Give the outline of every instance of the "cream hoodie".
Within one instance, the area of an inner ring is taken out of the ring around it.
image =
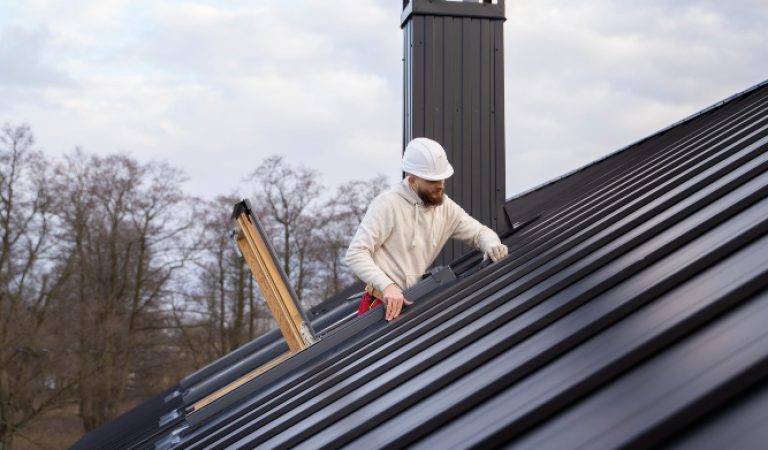
[[[376,197],[371,203],[346,253],[346,261],[350,268],[363,282],[372,284],[375,288],[381,291],[393,282],[403,290],[418,282],[422,275],[433,262],[449,238],[456,238],[477,249],[484,251],[494,245],[501,244],[497,234],[470,216],[457,204],[445,195],[443,203],[438,206],[426,206],[409,185],[407,176],[397,187]]]

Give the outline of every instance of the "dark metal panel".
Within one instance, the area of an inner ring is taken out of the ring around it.
[[[675,167],[675,173],[642,172],[627,185],[622,184],[619,190],[607,189],[603,197],[594,197],[586,207],[576,208],[564,215],[556,215],[537,221],[516,238],[522,240],[521,247],[514,252],[526,253],[534,249],[539,254],[548,250],[559,251],[567,242],[583,240],[594,232],[620,219],[624,216],[635,217],[645,204],[659,205],[660,211],[683,200],[688,196],[701,189],[707,189],[709,184],[716,183],[718,179],[737,169],[754,157],[764,152],[765,137],[743,149],[738,144],[713,155],[707,152],[696,152],[695,158],[705,158],[700,161],[687,162],[681,167]],[[540,238],[546,243],[542,246],[528,245],[534,236],[541,231],[544,235],[536,236],[536,243]],[[646,208],[644,214],[651,216],[658,213]],[[754,134],[746,142],[754,141]],[[734,156],[737,149],[742,151]]]
[[[609,242],[634,230],[646,222],[656,217],[656,226],[662,226],[663,222],[671,219],[678,220],[695,211],[703,205],[708,204],[735,186],[764,171],[765,158],[759,158],[754,164],[750,163],[742,170],[741,165],[756,154],[757,150],[753,149],[726,165],[702,172],[700,168],[693,167],[690,173],[685,172],[679,175],[680,182],[673,184],[665,183],[654,187],[655,192],[647,193],[655,198],[651,203],[637,201],[643,199],[635,199],[623,202],[620,208],[606,209],[605,204],[591,212],[595,216],[583,215],[581,225],[569,233],[568,228],[563,229],[550,227],[543,236],[537,236],[527,230],[518,238],[526,242],[523,246],[512,251],[512,258],[522,258],[529,253],[534,257],[526,261],[535,265],[537,260],[545,261],[561,253],[566,249],[579,244],[590,236],[603,237],[599,239],[591,239],[591,243],[580,252],[565,260],[560,264],[568,264],[605,245]],[[611,228],[612,224],[624,218],[630,219],[620,226]],[[720,177],[726,177],[721,180],[709,181]],[[662,213],[666,218],[656,216]],[[698,172],[696,176],[690,176]]]
[[[479,440],[503,429],[505,439],[519,436],[532,424],[547,419],[590,390],[624,371],[735,305],[760,287],[759,277],[768,270],[768,266],[754,248],[747,248],[676,287],[674,270],[690,271],[684,259],[674,257],[593,300],[493,361],[367,433],[363,439],[375,448],[411,445],[417,439],[429,436],[421,445],[425,448],[443,447],[450,443],[466,447],[472,444],[473,436],[480,434]],[[730,286],[731,292],[721,290],[722,285]],[[393,429],[405,430],[395,434],[386,432]],[[611,324],[610,328],[597,331]],[[564,354],[553,362],[547,362]]]
[[[467,18],[465,20],[468,27],[467,47],[465,47],[465,59],[467,75],[464,87],[470,92],[468,110],[469,126],[465,129],[469,134],[470,146],[462,150],[469,153],[471,161],[470,166],[465,168],[470,172],[469,184],[471,185],[471,203],[463,206],[472,216],[482,221],[482,217],[478,216],[483,198],[492,194],[492,192],[483,191],[482,178],[485,174],[481,173],[481,159],[483,155],[483,150],[481,146],[481,138],[482,132],[480,119],[481,97],[481,83],[480,74],[481,62],[480,58],[481,50],[481,26],[482,20]]]
[[[248,373],[288,352],[288,347],[280,334],[280,339],[272,342],[264,347],[256,351],[252,354],[222,369],[216,373],[187,388],[183,393],[183,397],[185,405],[189,405],[200,400]]]
[[[765,425],[768,421],[768,383],[764,383],[757,391],[749,391],[736,398],[713,413],[714,416],[698,422],[688,429],[682,430],[685,435],[667,447],[671,450],[720,450],[729,448],[743,450],[764,450],[768,441],[768,429]]]
[[[271,361],[288,351],[288,347],[279,330],[272,330],[247,344],[217,360],[194,374],[182,380],[181,385],[183,392],[184,404],[188,405],[201,399],[256,368]],[[317,317],[311,322],[314,330],[321,332],[336,322],[356,311],[357,304],[347,302]]]
[[[316,396],[327,398],[328,393],[340,387],[348,390],[371,381],[358,381],[363,373],[370,372],[375,365],[378,374],[384,373],[387,369],[378,363],[376,355],[381,352],[387,355],[386,349],[381,347],[379,341],[382,336],[375,333],[368,338],[369,345],[363,347],[347,361],[328,373],[318,373],[316,378],[307,380],[306,384],[297,386],[293,396],[288,396],[283,400],[277,400],[272,406],[264,405],[271,415],[281,421],[291,419],[286,414],[290,412],[296,404]],[[400,324],[398,331],[413,329],[413,325],[427,320],[435,325],[440,324],[441,336],[448,336],[452,330],[458,329],[449,322],[457,318],[456,313],[462,311],[466,314],[466,308],[462,307],[454,311],[444,308],[440,308],[436,315],[423,315],[415,316],[414,320]],[[434,336],[430,339],[422,340],[417,334],[409,333],[403,335],[389,331],[388,345],[397,347],[419,345],[422,349],[433,345],[438,337]],[[261,427],[264,423],[259,425],[254,424],[253,430]],[[451,302],[442,300],[439,305],[444,305]],[[489,281],[497,278],[489,273]],[[415,309],[423,305],[423,301],[415,305]],[[485,308],[483,313],[487,312],[493,308]],[[409,309],[406,313],[411,314],[414,310]],[[344,383],[350,387],[344,388]]]
[[[406,122],[404,126],[404,145],[412,138],[422,136],[434,138],[443,144],[456,171],[453,177],[446,181],[446,193],[469,213],[483,223],[495,229],[501,224],[506,225],[506,217],[503,211],[504,169],[503,122],[500,126],[492,120],[498,110],[503,110],[503,89],[497,89],[503,82],[503,59],[496,51],[496,41],[502,41],[503,20],[470,16],[455,16],[435,14],[411,15],[404,27],[406,48],[405,79],[412,79],[412,85],[405,84]],[[436,264],[444,265],[470,250],[463,243],[451,242],[436,260]],[[489,5],[464,3],[468,7],[484,7]]]
[[[462,185],[457,185],[452,179],[447,182],[451,184],[451,190],[463,190],[464,203],[460,205],[471,214],[471,206],[474,198],[473,194],[472,171],[472,99],[473,91],[470,82],[471,73],[475,70],[472,59],[471,31],[472,25],[472,20],[468,18],[461,18],[462,32],[461,53],[462,57],[461,76],[462,81],[461,90],[461,109],[462,115],[461,119],[462,139],[459,158],[455,166],[463,172]]]
[[[768,294],[764,293],[752,301],[664,353],[649,363],[613,384],[605,387],[596,395],[551,422],[523,440],[514,444],[511,448],[557,448],[589,446],[594,449],[612,449],[631,445],[637,448],[651,448],[657,440],[663,438],[669,428],[682,428],[719,404],[730,396],[738,393],[768,375],[768,330],[765,326],[768,315]]]
[[[366,314],[347,326],[325,337],[320,343],[309,347],[297,353],[249,383],[237,389],[203,408],[188,415],[186,420],[192,425],[199,424],[231,405],[235,404],[255,391],[276,381],[291,372],[307,365],[325,356],[330,352],[334,353],[341,348],[335,348],[353,345],[372,329],[383,326],[383,312],[375,311],[370,314]]]
[[[710,185],[705,182],[716,174],[711,170],[692,177],[682,174],[686,181],[677,189],[670,189],[663,185],[658,187],[655,201],[645,204],[637,201],[627,202],[620,208],[603,213],[601,217],[597,212],[594,219],[586,217],[583,225],[570,233],[562,230],[532,239],[534,247],[521,249],[522,255],[516,256],[518,250],[513,250],[512,258],[520,258],[528,266],[535,268],[551,260],[555,263],[550,265],[549,276],[587,257],[594,251],[603,250],[616,239],[620,239],[611,251],[619,253],[633,246],[637,239],[642,239],[641,231],[647,233],[656,233],[674,223],[708,205],[729,191],[760,173],[765,172],[766,154],[742,168],[737,161],[719,168],[720,176],[725,177]],[[521,238],[528,241],[528,236],[524,232]],[[516,259],[510,262],[515,265]]]
[[[321,445],[337,446],[345,442],[334,436],[370,434],[370,428],[376,426],[394,414],[402,414],[401,408],[407,407],[431,392],[449,390],[443,384],[441,378],[450,380],[472,368],[477,360],[483,352],[495,351],[502,345],[506,348],[514,348],[500,335],[492,338],[486,337],[487,341],[472,341],[469,347],[456,352],[447,361],[453,364],[441,363],[430,367],[417,377],[410,379],[406,376],[398,376],[399,385],[391,389],[383,389],[387,394],[360,405],[353,415],[340,420],[335,416],[336,421],[310,435],[308,440],[302,443],[300,448],[310,448]],[[516,365],[507,360],[495,365],[496,369],[484,367],[468,377],[459,388],[450,390],[443,398],[465,398],[477,389],[489,386],[494,387],[504,384],[509,373]],[[366,422],[356,425],[353,430],[349,427],[358,417],[376,417],[378,421]],[[425,407],[423,411],[428,411],[430,415],[445,412],[440,408]],[[524,329],[524,324],[514,323],[509,324],[519,329]],[[462,428],[461,433],[472,434],[472,430]],[[676,263],[685,265],[685,260],[680,257]],[[411,428],[418,429],[418,423],[411,423]],[[655,273],[664,277],[664,271],[660,270]],[[288,445],[296,445],[297,441],[289,441]],[[538,355],[539,351],[532,351],[531,355]],[[394,429],[383,424],[385,430]],[[505,330],[501,329],[493,333],[497,334]],[[295,434],[295,426],[290,433]],[[275,442],[268,442],[267,446],[271,445]],[[332,438],[337,440],[324,441]],[[452,441],[446,440],[444,444]]]

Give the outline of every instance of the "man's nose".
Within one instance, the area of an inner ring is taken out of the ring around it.
[[[444,180],[440,180],[436,182],[436,187],[442,189],[444,189],[445,185],[445,181]]]

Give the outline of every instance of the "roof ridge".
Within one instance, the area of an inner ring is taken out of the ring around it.
[[[648,140],[691,121],[706,113],[739,99],[767,85],[768,85],[768,78],[748,88],[734,94],[684,118],[649,135],[620,148],[586,164],[547,181],[505,199],[505,204],[520,199],[561,181],[598,164]]]

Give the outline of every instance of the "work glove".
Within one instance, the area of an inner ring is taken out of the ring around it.
[[[485,251],[483,260],[486,260],[490,258],[492,262],[496,262],[506,257],[508,253],[508,249],[506,245],[502,244],[495,244],[488,247]]]

